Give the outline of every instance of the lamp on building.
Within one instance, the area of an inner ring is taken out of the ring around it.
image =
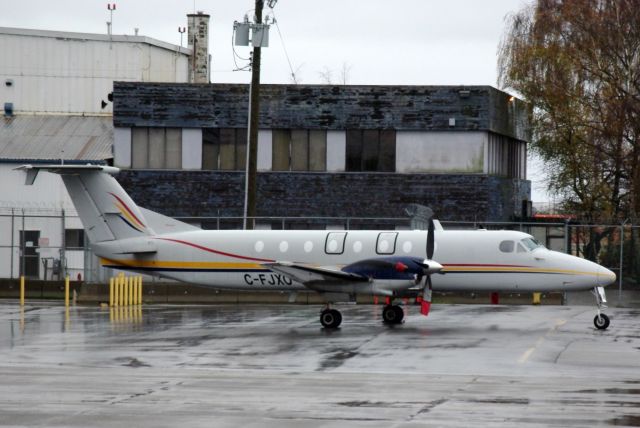
[[[178,31],[180,34],[180,45],[182,48],[183,44],[183,35],[186,31],[186,27],[178,27]]]

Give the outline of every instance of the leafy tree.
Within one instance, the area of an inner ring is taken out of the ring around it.
[[[583,220],[592,221],[638,217],[640,204],[640,0],[539,0],[507,18],[507,26],[499,52],[499,85],[519,92],[532,106],[532,149],[542,157],[547,168],[550,189],[563,197],[566,208],[579,214]]]

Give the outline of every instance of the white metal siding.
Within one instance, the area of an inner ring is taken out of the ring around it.
[[[112,102],[102,109],[101,100],[107,101],[107,95],[113,90],[113,81],[128,81],[187,82],[188,58],[185,54],[142,42],[110,42],[103,40],[91,40],[12,34],[0,34],[0,101],[13,103],[15,112],[71,114],[75,113],[112,114]],[[14,81],[10,88],[4,84],[7,78]]]

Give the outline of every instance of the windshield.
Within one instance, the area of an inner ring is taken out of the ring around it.
[[[543,246],[540,243],[533,238],[526,238],[519,241],[530,251]]]

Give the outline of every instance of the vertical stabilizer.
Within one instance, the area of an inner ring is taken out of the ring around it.
[[[27,170],[27,184],[32,184],[39,170],[60,174],[91,242],[95,243],[99,242],[154,235],[153,231],[148,225],[141,211],[119,184],[110,174],[119,172],[118,168],[90,165],[41,165],[34,166],[29,165],[19,168]]]

